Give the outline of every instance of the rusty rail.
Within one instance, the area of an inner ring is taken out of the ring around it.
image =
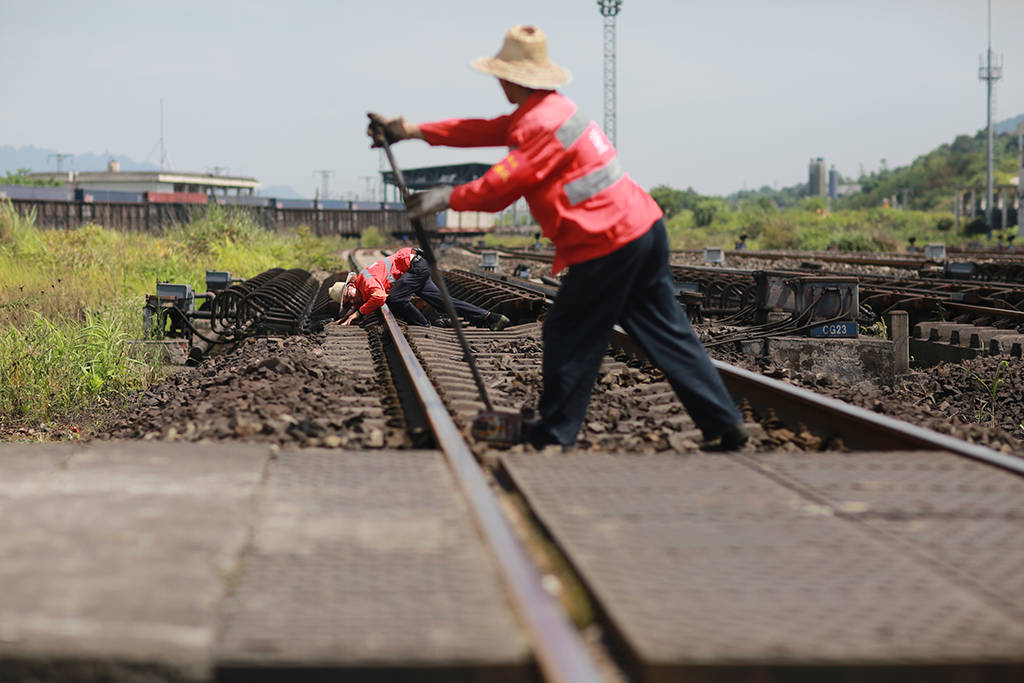
[[[529,641],[544,679],[553,683],[603,680],[584,642],[555,599],[544,590],[539,573],[507,522],[473,454],[402,332],[393,314],[385,304],[380,310],[387,328],[441,449],[469,505],[471,513],[486,543],[495,557],[501,577]]]
[[[1024,476],[1024,459],[942,434],[763,376],[712,358],[728,390],[736,396],[743,397],[755,408],[773,411],[778,418],[792,426],[802,424],[822,435],[840,437],[847,447],[871,450],[942,450],[998,467]],[[638,358],[646,358],[644,353],[623,330],[617,327],[612,336],[612,345]]]

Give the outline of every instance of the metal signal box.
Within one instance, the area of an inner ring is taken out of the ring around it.
[[[857,317],[859,310],[859,283],[857,278],[849,277],[814,276],[800,277],[786,272],[760,271],[755,276],[757,284],[757,310],[759,322],[764,323],[785,315],[798,317],[814,326],[808,332],[811,336],[824,337],[857,337]]]
[[[809,330],[810,336],[821,337],[857,337],[857,318],[859,311],[859,282],[857,278],[849,277],[809,277],[800,279],[797,284],[797,304],[799,311],[810,311],[810,323],[820,323]]]
[[[704,262],[714,264],[724,264],[725,259],[724,250],[722,247],[704,247]]]
[[[164,300],[172,300],[177,307],[185,313],[191,313],[194,309],[195,294],[191,286],[187,284],[177,284],[158,282],[156,286],[156,295]]]
[[[792,273],[786,273],[771,271],[760,271],[755,274],[756,286],[757,318],[759,323],[766,323],[774,314],[785,313],[791,314],[796,312],[796,292],[793,284],[796,279]]]
[[[481,267],[484,271],[493,272],[497,269],[499,262],[499,256],[497,252],[493,251],[483,251],[481,254]]]
[[[974,262],[959,262],[947,261],[943,267],[943,273],[944,277],[952,279],[971,279],[975,276],[976,266]]]
[[[209,292],[221,291],[232,285],[232,277],[229,271],[224,271],[206,270],[205,280],[208,293]]]
[[[195,293],[190,285],[158,282],[155,295],[147,295],[143,313],[144,332],[147,337],[168,338],[187,338],[191,336],[188,319],[194,314]]]

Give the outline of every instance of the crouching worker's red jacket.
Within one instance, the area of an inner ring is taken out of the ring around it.
[[[388,293],[396,279],[409,270],[416,254],[413,248],[409,247],[399,250],[390,256],[374,263],[368,267],[359,272],[353,283],[362,296],[363,304],[358,311],[366,317],[381,307],[386,301]]]

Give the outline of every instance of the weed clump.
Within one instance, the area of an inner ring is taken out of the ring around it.
[[[242,246],[254,244],[265,231],[254,219],[251,213],[232,207],[227,208],[214,204],[206,206],[195,215],[191,221],[176,225],[168,231],[168,238],[181,244],[192,254],[198,256],[212,255],[216,249],[231,246]]]
[[[46,422],[68,420],[74,415],[126,400],[164,371],[160,360],[143,358],[129,352],[128,340],[142,338],[142,306],[158,281],[189,284],[197,291],[205,290],[205,269],[230,271],[235,277],[248,278],[273,267],[338,270],[343,266],[341,252],[356,240],[315,236],[308,227],[282,235],[265,230],[252,214],[233,208],[208,205],[189,222],[177,225],[162,235],[120,232],[89,224],[72,230],[37,228],[33,214],[22,218],[7,201],[0,203],[0,439],[7,430]]]
[[[21,243],[34,229],[35,217],[34,208],[27,217],[21,216],[14,208],[10,200],[4,199],[0,201],[0,249],[12,250],[16,253]]]
[[[36,313],[31,322],[20,327],[8,326],[0,328],[0,427],[26,422],[64,419],[89,406],[112,404],[143,388],[160,371],[160,362],[154,359],[145,362],[132,358],[125,343],[133,334],[137,324],[129,319],[129,311],[112,309],[107,311],[85,311],[84,321],[66,317],[48,318]]]

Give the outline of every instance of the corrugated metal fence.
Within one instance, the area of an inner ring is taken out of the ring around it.
[[[107,228],[127,231],[160,232],[175,224],[185,223],[204,213],[209,205],[168,203],[132,203],[65,201],[8,198],[19,215],[27,216],[34,211],[36,225],[41,228],[66,229],[90,223],[95,223]],[[358,236],[372,225],[384,232],[398,234],[408,232],[411,228],[400,205],[364,202],[345,208],[297,208],[273,206],[226,206],[223,210],[246,212],[267,229],[275,231],[289,231],[305,225],[316,235]],[[369,209],[368,204],[377,205]]]

